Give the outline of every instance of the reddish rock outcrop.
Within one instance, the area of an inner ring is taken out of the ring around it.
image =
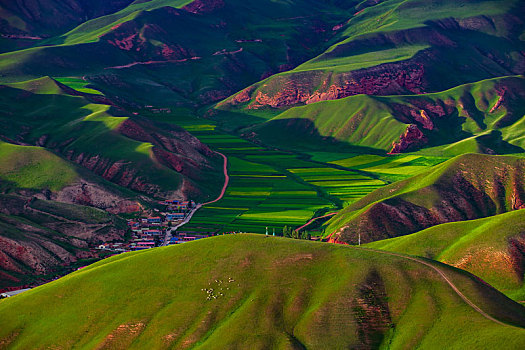
[[[182,9],[195,14],[200,14],[209,13],[221,8],[225,7],[225,2],[222,0],[195,0],[190,3],[182,8]]]
[[[506,88],[505,87],[497,91],[498,97],[499,95],[498,99],[494,105],[490,110],[489,113],[493,113],[494,112],[501,106],[504,101],[504,97],[506,92]]]
[[[274,108],[281,108],[301,104],[308,104],[328,100],[333,100],[359,94],[378,95],[398,94],[404,92],[417,94],[423,92],[424,78],[424,69],[422,64],[410,63],[389,64],[381,65],[373,68],[335,75],[331,74],[320,76],[318,72],[300,72],[278,77],[258,88],[254,100],[247,108],[256,109],[268,106]],[[235,105],[239,103],[235,100],[227,100],[226,105]]]
[[[412,124],[407,127],[405,132],[400,136],[400,141],[392,143],[392,148],[388,154],[392,154],[401,153],[412,148],[415,148],[424,144],[427,140],[425,136],[417,126]]]

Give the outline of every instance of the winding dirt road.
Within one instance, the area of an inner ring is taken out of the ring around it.
[[[348,246],[355,249],[360,249],[372,251],[378,253],[399,257],[404,259],[411,260],[429,267],[435,271],[441,276],[460,298],[470,306],[477,312],[487,319],[496,323],[500,325],[505,326],[516,327],[516,326],[502,322],[496,319],[485,312],[467,297],[463,294],[455,284],[448,278],[444,272],[435,266],[421,259],[392,252],[374,249],[357,247],[353,246]]]
[[[223,159],[223,171],[225,180],[220,195],[214,200],[204,203],[196,205],[186,217],[183,222],[167,230],[164,238],[162,246],[166,246],[169,245],[170,240],[172,236],[172,232],[174,232],[189,222],[196,211],[202,207],[202,206],[214,203],[222,199],[226,191],[230,179],[227,171],[228,159],[225,155],[219,152],[215,151],[215,153],[219,154]]]
[[[214,203],[222,199],[228,186],[230,177],[229,177],[227,169],[228,162],[228,158],[223,154],[219,152],[215,151],[215,153],[223,157],[224,162],[223,165],[223,171],[225,179],[225,181],[222,189],[220,194],[216,199],[202,204],[202,206],[203,206]]]

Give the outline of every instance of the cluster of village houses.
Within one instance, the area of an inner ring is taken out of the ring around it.
[[[112,251],[116,253],[142,250],[160,246],[178,244],[196,240],[202,238],[208,237],[208,235],[190,235],[185,232],[176,232],[170,236],[170,240],[165,242],[167,230],[182,223],[196,206],[194,201],[165,200],[159,203],[165,206],[164,211],[156,211],[154,215],[132,220],[128,220],[128,226],[131,231],[132,235],[131,239],[125,243],[108,243],[100,245],[98,249]]]

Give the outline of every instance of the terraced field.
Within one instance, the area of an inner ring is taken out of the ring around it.
[[[335,208],[335,204],[316,187],[300,181],[283,169],[283,165],[294,159],[305,165],[314,166],[313,163],[302,161],[295,156],[276,151],[267,150],[235,136],[224,134],[217,130],[199,130],[193,125],[187,128],[203,142],[227,156],[229,161],[228,167],[230,178],[230,183],[223,199],[203,208],[196,213],[189,225],[185,226],[183,230],[202,232],[226,232],[235,231],[264,233],[268,226],[271,234],[275,230],[281,233],[283,225],[294,226],[299,226],[314,216],[317,212]]]
[[[380,180],[352,171],[324,167],[322,168],[293,168],[288,170],[305,181],[309,184],[320,187],[331,196],[339,199],[346,204],[353,202],[364,196],[374,190],[385,185],[384,181]]]
[[[197,233],[245,232],[266,233],[266,226],[271,235],[274,231],[280,235],[284,226],[299,227],[314,217],[338,210],[396,179],[406,178],[444,160],[443,158],[414,155],[392,156],[367,155],[350,153],[322,152],[301,153],[270,149],[225,132],[218,128],[214,120],[197,118],[189,112],[174,111],[173,113],[153,113],[148,117],[180,125],[194,135],[202,142],[228,157],[228,169],[230,181],[224,197],[219,201],[201,208],[193,217],[190,223],[184,226],[183,231]]]

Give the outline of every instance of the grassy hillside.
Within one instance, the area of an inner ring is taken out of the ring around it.
[[[521,209],[487,218],[469,221],[442,224],[405,236],[369,243],[365,246],[373,248],[427,257],[471,272],[515,300],[525,301],[525,289],[523,283],[524,276],[525,236],[525,210]]]
[[[347,347],[375,348],[384,345],[394,349],[410,347],[463,349],[468,348],[489,349],[499,346],[518,348],[523,346],[525,309],[470,275],[442,265],[437,265],[465,296],[490,315],[504,323],[500,324],[485,318],[462,300],[436,271],[418,262],[377,252],[340,246],[250,235],[232,235],[207,239],[174,247],[161,248],[110,258],[54,282],[12,298],[0,301],[0,337],[4,346],[10,348],[58,347],[117,348],[267,348],[294,349],[304,348]]]
[[[4,189],[6,185],[11,184],[18,188],[22,188],[40,190],[47,189],[56,192],[77,180],[78,176],[71,164],[50,152],[40,147],[14,145],[0,141],[0,183]]]
[[[326,231],[333,240],[356,244],[360,236],[363,243],[413,233],[441,223],[481,218],[524,208],[525,198],[523,173],[525,164],[523,157],[500,156],[491,156],[476,154],[466,154],[447,161],[411,178],[397,182],[379,189],[347,207],[327,223]]]
[[[109,105],[91,102],[91,97],[74,96],[81,93],[49,78],[43,78],[26,82],[1,86],[2,93],[0,100],[2,111],[0,118],[5,127],[0,134],[5,141],[42,146],[118,185],[154,196],[166,196],[182,190],[182,195],[198,198],[212,197],[216,189],[214,185],[224,181],[213,170],[222,162],[209,149],[183,130],[175,126],[165,125],[113,108]],[[9,146],[12,154],[15,149],[22,151],[23,147]],[[28,170],[30,175],[41,176]],[[196,184],[196,180],[207,180]],[[25,176],[19,173],[15,176]]]
[[[242,88],[274,73],[289,69],[317,55],[327,48],[327,40],[335,34],[329,28],[349,18],[348,8],[358,2],[298,0],[282,2],[261,0],[248,3],[237,0],[218,1],[155,0],[151,1],[137,1],[118,11],[86,21],[74,29],[36,43],[30,48],[0,54],[1,82],[11,82],[32,79],[47,75],[59,78],[84,77],[107,96],[133,107],[150,105],[169,107],[174,105],[201,106],[223,99]]]
[[[18,0],[0,0],[0,14],[2,33],[12,39],[21,39],[38,40],[49,36],[58,34],[75,26],[89,19],[107,14],[125,7],[134,0],[114,0],[110,1],[98,0],[72,0],[67,2],[58,0],[30,0],[26,1]]]

